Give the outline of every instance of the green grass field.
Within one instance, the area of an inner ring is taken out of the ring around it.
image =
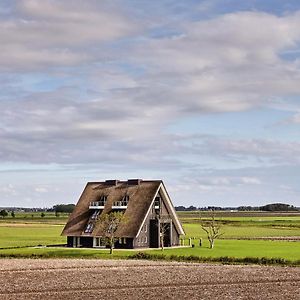
[[[246,238],[265,237],[289,237],[300,236],[300,228],[285,226],[254,226],[228,225],[224,225],[221,230],[224,234],[220,237],[223,239],[230,238],[237,238],[241,239],[243,238],[248,239]],[[201,238],[206,238],[205,232],[201,229],[200,224],[194,223],[184,223],[183,226],[186,234],[186,238],[192,237]]]
[[[30,246],[43,245],[62,244],[66,242],[66,238],[60,236],[63,226],[61,225],[37,224],[16,224],[2,223],[0,226],[0,248],[17,247]]]
[[[231,217],[227,214],[226,216],[218,216],[219,221],[223,224],[222,229],[224,233],[221,240],[216,240],[215,249],[209,249],[205,234],[205,232],[200,228],[199,219],[195,218],[195,213],[186,213],[180,214],[186,234],[185,238],[194,237],[197,239],[193,241],[195,248],[181,248],[165,249],[163,253],[168,256],[175,255],[210,257],[219,257],[226,256],[239,258],[252,257],[283,258],[292,261],[300,261],[300,241],[295,242],[287,241],[253,240],[246,240],[250,238],[275,237],[295,237],[300,236],[300,214],[285,215],[279,214],[259,215],[258,217],[256,212],[252,217],[247,213],[244,218],[240,213]],[[15,218],[9,217],[0,220],[0,252],[0,256],[26,256],[30,257],[34,255],[46,257],[75,257],[120,258],[132,255],[135,251],[115,251],[113,256],[108,255],[108,250],[90,249],[48,248],[22,248],[10,249],[13,247],[21,247],[43,245],[64,244],[67,238],[59,236],[67,219],[68,215],[61,215],[57,218],[54,214],[48,213],[43,219],[38,212],[32,217],[31,213],[17,215]],[[147,250],[146,253],[161,253],[161,250]],[[199,238],[203,238],[203,246],[199,247]]]
[[[58,213],[60,214],[56,217],[54,212],[44,212],[45,216],[41,218],[41,213],[39,212],[27,213],[20,212],[22,213],[16,213],[14,218],[10,215],[4,218],[0,218],[0,225],[3,223],[20,223],[24,224],[24,223],[28,224],[35,223],[41,224],[39,223],[45,224],[43,223],[57,224],[64,225],[66,222],[68,218],[69,214],[63,213]]]
[[[183,248],[165,249],[164,253],[168,255],[184,255],[188,256],[191,255],[207,257],[219,257],[226,256],[242,258],[245,257],[266,257],[270,258],[275,257],[287,259],[293,261],[300,260],[300,242],[271,241],[251,240],[218,240],[216,241],[214,249],[209,249],[208,244],[205,239],[202,247],[197,246],[193,248]],[[151,250],[152,253],[156,252],[161,252],[161,250]]]
[[[205,241],[202,247],[197,246],[193,248],[178,248],[159,250],[146,250],[145,253],[158,254],[164,253],[167,256],[175,255],[190,256],[190,255],[204,257],[222,257],[227,256],[239,258],[250,257],[282,258],[293,262],[300,260],[300,242],[291,242],[271,241],[219,240],[216,244],[214,249],[209,249],[207,244]],[[0,249],[0,256],[10,255],[11,256],[25,256],[30,257],[34,255],[36,256],[51,257],[79,257],[102,258],[118,258],[127,257],[136,251],[124,250],[115,250],[113,255],[109,255],[109,250],[95,249],[57,248],[18,248],[14,249]]]

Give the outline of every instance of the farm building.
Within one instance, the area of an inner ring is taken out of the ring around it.
[[[164,184],[161,180],[152,180],[130,179],[126,181],[108,180],[101,182],[88,182],[81,196],[61,235],[67,236],[67,243],[68,247],[106,247],[105,234],[101,225],[101,215],[117,211],[122,212],[126,221],[121,221],[115,233],[116,240],[114,247],[130,249],[135,248],[159,248],[163,242],[164,247],[179,246],[179,236],[185,234],[177,216],[173,205]]]

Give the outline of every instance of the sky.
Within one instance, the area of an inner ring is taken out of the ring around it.
[[[162,179],[175,205],[222,206],[261,205],[278,202],[300,206],[300,4],[298,0],[247,0],[184,0],[102,0],[1,0],[0,8],[0,206],[47,207],[60,203],[76,203],[87,181],[131,178]]]

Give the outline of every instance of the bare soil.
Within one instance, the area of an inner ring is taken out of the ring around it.
[[[223,265],[191,264],[187,263],[117,260],[43,259],[0,259],[0,300],[17,299],[99,299],[227,299],[300,299],[300,267],[241,266],[237,265]]]

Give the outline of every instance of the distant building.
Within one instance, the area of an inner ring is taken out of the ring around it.
[[[161,245],[160,239],[161,229],[164,228],[164,247],[179,246],[179,236],[184,235],[184,231],[175,211],[174,207],[168,194],[164,184],[161,180],[151,180],[131,179],[127,181],[107,180],[104,182],[88,182],[81,196],[61,235],[67,236],[67,243],[68,247],[105,247],[104,234],[99,218],[101,214],[109,213],[115,211],[120,211],[124,212],[124,217],[127,221],[120,224],[115,236],[119,238],[115,244],[115,248],[159,248]]]

